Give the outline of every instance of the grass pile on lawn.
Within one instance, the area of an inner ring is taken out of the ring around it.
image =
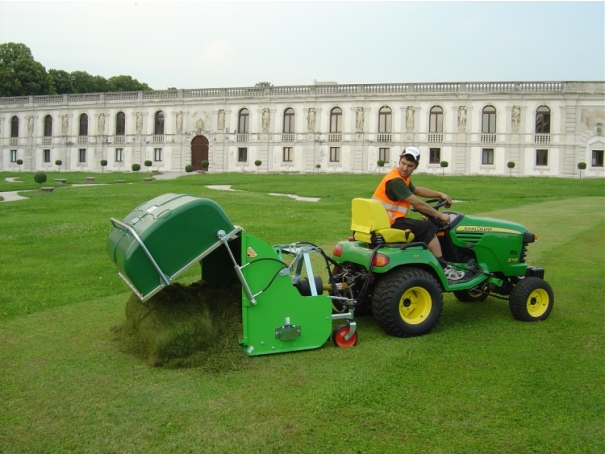
[[[168,367],[198,367],[213,372],[241,369],[245,364],[245,357],[237,341],[242,335],[241,286],[221,287],[213,287],[202,281],[187,286],[176,283],[165,288],[145,303],[132,293],[126,304],[126,320],[113,328],[122,350],[146,360],[150,365]]]

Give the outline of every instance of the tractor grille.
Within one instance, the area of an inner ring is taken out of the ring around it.
[[[467,243],[471,243],[475,244],[479,242],[485,233],[481,232],[459,232],[461,233],[457,233],[457,238],[461,241]]]
[[[520,258],[520,263],[525,263],[525,259],[527,254],[527,248],[528,244],[527,243],[523,243],[522,250]]]

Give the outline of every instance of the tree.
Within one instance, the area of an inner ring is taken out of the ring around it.
[[[208,171],[207,170],[209,166],[209,161],[207,160],[203,160],[202,162],[201,160],[201,164],[202,170]]]
[[[132,171],[137,172],[139,171],[141,167],[140,164],[134,163],[131,167]]]
[[[189,164],[185,166],[185,170],[188,174],[189,173],[193,172],[194,168],[191,164]]]
[[[21,168],[22,163],[23,165],[23,161],[22,159],[18,159],[17,158],[16,163],[19,167],[19,172],[22,170],[20,170]]]
[[[100,163],[102,167],[102,173],[104,172],[104,168],[106,167],[108,163],[107,160],[101,160]]]
[[[145,163],[144,164],[147,169],[147,172],[149,172],[149,167],[153,166],[152,165],[152,161],[151,160],[147,160],[143,162]]]
[[[47,181],[47,177],[46,173],[42,172],[36,172],[34,175],[34,181],[40,185],[41,187],[41,184]]]
[[[108,79],[109,91],[115,92],[147,90],[148,91],[153,89],[146,84],[142,83],[128,75],[120,75],[118,76],[111,77]]]
[[[0,97],[39,95],[54,93],[54,89],[52,79],[47,72],[44,66],[40,63],[35,61],[29,48],[23,44],[11,42],[0,44]]]
[[[510,169],[510,176],[512,176],[512,170],[515,166],[515,162],[511,161],[507,163],[507,167]]]
[[[74,93],[71,74],[66,71],[62,70],[53,69],[49,69],[48,73],[52,80],[53,85],[56,93],[59,94],[67,94]]]
[[[577,165],[577,167],[580,171],[580,180],[582,177],[582,170],[585,170],[587,166],[585,162],[579,162]]]
[[[442,161],[441,160],[440,165],[442,169],[442,175],[444,175],[445,167],[446,169],[449,165],[448,161]]]
[[[385,161],[381,159],[377,161],[377,164],[380,169],[380,170],[384,167],[385,163]]]
[[[267,81],[263,81],[255,84],[255,87],[271,87],[274,85]]]
[[[54,164],[58,166],[58,170],[60,173],[61,164],[62,166],[62,161],[60,160],[56,160],[55,162],[56,163]]]
[[[257,173],[258,173],[258,169],[262,163],[262,161],[260,160],[256,160],[254,163],[257,169]]]

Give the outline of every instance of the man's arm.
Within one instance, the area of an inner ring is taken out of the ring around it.
[[[414,209],[423,214],[427,216],[436,217],[440,219],[444,223],[448,223],[450,219],[449,214],[441,213],[433,208],[425,202],[414,195],[411,195],[405,199]],[[420,190],[421,194],[418,194],[423,197],[434,198],[441,198],[446,199],[446,197],[440,197],[436,194],[446,195],[444,194],[429,190],[429,194],[433,195],[422,195],[426,193]],[[417,194],[418,190],[419,189],[424,189],[426,188],[416,188],[413,194]]]

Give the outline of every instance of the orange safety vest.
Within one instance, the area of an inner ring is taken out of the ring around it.
[[[384,177],[373,194],[372,198],[380,201],[386,209],[388,214],[391,225],[394,223],[397,218],[406,216],[411,205],[403,200],[393,201],[389,199],[386,193],[386,184],[390,181],[397,178],[402,179],[409,188],[411,182],[409,178],[406,179],[401,177],[398,168],[394,168]]]

